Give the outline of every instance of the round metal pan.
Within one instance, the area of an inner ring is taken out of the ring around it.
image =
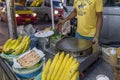
[[[84,39],[78,39],[74,37],[66,37],[68,38],[64,38],[59,41],[56,43],[56,47],[57,49],[69,52],[76,52],[74,53],[78,52],[81,52],[86,50],[92,47],[92,42]]]
[[[64,38],[57,42],[56,44],[56,48],[61,50],[75,52],[79,52],[87,49],[91,47],[92,46],[92,42],[84,39],[79,39],[72,37],[67,37],[69,38]]]

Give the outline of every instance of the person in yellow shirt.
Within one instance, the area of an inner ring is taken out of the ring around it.
[[[75,36],[77,38],[82,38],[93,41],[95,44],[96,45],[98,45],[98,40],[99,36],[102,26],[103,20],[102,15],[103,9],[103,5],[102,0],[74,0],[73,10],[70,14],[70,15],[67,16],[64,20],[60,20],[57,24],[58,28],[59,27],[65,23],[67,21],[76,17],[77,15],[77,21],[78,19],[77,24],[77,28]]]

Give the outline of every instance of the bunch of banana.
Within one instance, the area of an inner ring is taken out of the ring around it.
[[[5,43],[3,47],[3,52],[7,52],[9,46],[13,39],[9,38],[11,39],[8,39]]]
[[[14,47],[14,52],[11,54],[17,55],[24,52],[28,49],[30,42],[30,36],[25,36],[18,46],[15,48]]]
[[[59,53],[56,54],[53,60],[49,59],[46,64],[44,70],[43,68],[42,77],[41,79],[44,80],[79,80],[79,73],[78,69],[80,64],[79,63],[77,59],[69,55],[70,54],[65,55],[63,51],[61,54]]]
[[[43,0],[34,0],[31,4],[30,6],[33,7],[37,7],[42,4]]]
[[[27,36],[21,35],[16,39],[11,39],[11,38],[7,40],[3,47],[3,52],[9,54],[16,54],[14,55],[22,53],[26,51],[26,49],[28,49],[30,42],[30,36]]]

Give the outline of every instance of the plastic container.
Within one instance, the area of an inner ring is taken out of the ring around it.
[[[39,73],[35,78],[34,80],[41,80],[42,73]]]
[[[16,58],[20,56],[21,55],[17,55],[7,54],[2,52],[0,55],[3,59],[5,59],[12,67],[13,63],[13,58]]]
[[[111,80],[106,76],[101,74],[97,76],[96,79],[97,80]]]
[[[21,68],[16,68],[12,67],[14,72],[15,72],[18,77],[22,79],[28,79],[32,78],[36,76],[41,72],[42,72],[43,65],[43,61],[37,64],[38,65],[33,66],[30,68],[25,68],[19,69]]]

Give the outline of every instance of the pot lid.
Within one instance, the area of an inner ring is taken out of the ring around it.
[[[79,52],[87,49],[91,47],[92,46],[92,42],[84,39],[78,39],[74,37],[66,37],[68,38],[64,38],[57,42],[56,44],[56,48],[64,51],[78,52]]]

